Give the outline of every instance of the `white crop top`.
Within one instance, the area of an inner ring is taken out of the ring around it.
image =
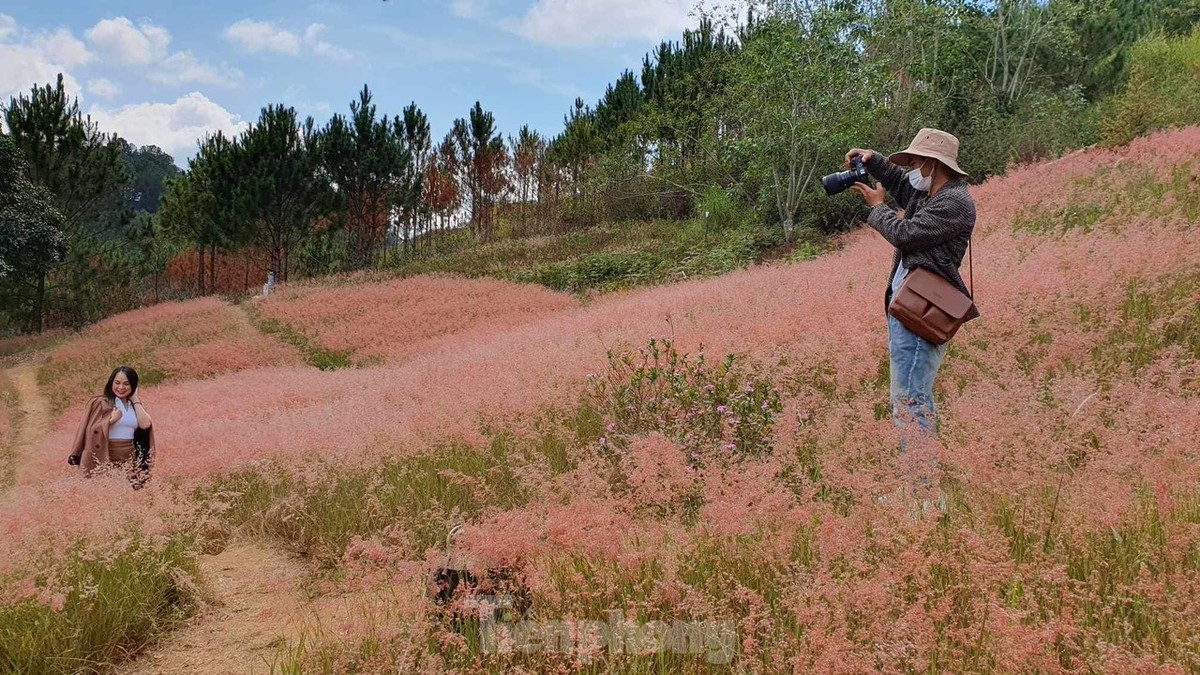
[[[121,419],[109,428],[109,440],[133,440],[135,431],[137,427],[137,418],[132,404],[126,406],[122,400],[118,398],[115,401],[115,407],[122,412]]]

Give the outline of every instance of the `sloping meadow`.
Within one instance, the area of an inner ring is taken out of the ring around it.
[[[48,363],[39,371],[39,379],[56,415],[101,393],[111,371],[118,365],[132,365],[138,371],[141,385],[149,388],[165,382],[208,377],[269,365],[295,365],[300,361],[294,350],[260,333],[238,308],[211,296],[189,301],[165,303],[107,318],[50,350]]]
[[[481,648],[480,625],[441,619],[443,609],[416,601],[353,628],[359,638],[313,639],[288,652],[289,667],[302,670],[564,670],[709,672],[729,659],[744,671],[1196,671],[1200,643],[1200,239],[1197,235],[1200,129],[1189,129],[1138,140],[1125,149],[1084,151],[972,188],[979,206],[974,281],[982,318],[967,325],[952,344],[937,389],[941,431],[939,484],[947,497],[945,512],[913,513],[913,502],[895,496],[916,458],[900,456],[888,413],[883,292],[891,248],[870,230],[851,234],[838,251],[803,264],[764,266],[718,278],[598,297],[584,306],[532,288],[440,279],[289,291],[263,305],[263,315],[297,326],[330,349],[354,349],[369,367],[325,371],[264,359],[260,367],[150,387],[162,453],[152,486],[134,493],[112,480],[79,481],[60,466],[65,427],[32,452],[49,458],[4,498],[0,527],[13,544],[0,559],[9,590],[0,639],[49,644],[95,662],[112,657],[131,635],[170,625],[133,626],[82,645],[70,622],[103,614],[82,572],[139,554],[178,597],[158,615],[186,614],[192,554],[237,526],[309,555],[328,593],[352,586],[420,587],[440,560],[449,526],[464,523],[451,554],[485,578],[479,593],[511,595],[536,621],[512,624],[493,654]],[[636,626],[715,625],[724,630],[697,651],[644,631],[618,649],[580,634],[581,620]]]
[[[263,319],[271,328],[298,333],[321,349],[346,355],[349,361],[358,365],[399,361],[429,349],[439,338],[468,331],[495,332],[513,327],[553,312],[579,306],[572,296],[533,285],[519,285],[488,279],[471,280],[419,276],[378,283],[355,283],[333,286],[303,286],[285,287],[258,305]]]

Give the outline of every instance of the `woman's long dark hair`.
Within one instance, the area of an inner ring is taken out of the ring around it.
[[[110,404],[115,405],[116,396],[113,391],[113,383],[118,373],[124,373],[129,381],[130,387],[130,397],[136,392],[138,385],[138,376],[135,370],[129,366],[122,365],[114,369],[108,380],[104,390],[104,395]]]

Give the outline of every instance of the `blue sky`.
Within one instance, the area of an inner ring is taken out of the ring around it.
[[[642,57],[663,38],[675,39],[692,23],[693,0],[291,0],[212,0],[205,2],[170,2],[142,0],[19,2],[0,0],[0,101],[64,72],[69,88],[106,131],[115,131],[136,144],[158,144],[183,165],[202,134],[220,129],[233,134],[246,126],[266,103],[285,103],[323,123],[334,112],[346,112],[364,83],[371,85],[379,111],[397,115],[412,100],[430,116],[436,141],[478,100],[495,114],[500,130],[508,136],[525,123],[549,136],[561,131],[563,116],[578,95],[592,104],[625,67],[640,73]]]

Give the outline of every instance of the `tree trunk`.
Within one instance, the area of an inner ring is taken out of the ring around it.
[[[33,324],[34,332],[41,333],[44,327],[45,295],[45,289],[46,271],[41,271],[38,275],[33,314]]]
[[[197,246],[198,256],[198,290],[197,295],[201,296],[205,294],[204,283],[204,247],[202,243]]]
[[[271,247],[271,270],[274,274],[277,281],[284,281],[281,251],[281,246],[277,243],[273,243]]]

